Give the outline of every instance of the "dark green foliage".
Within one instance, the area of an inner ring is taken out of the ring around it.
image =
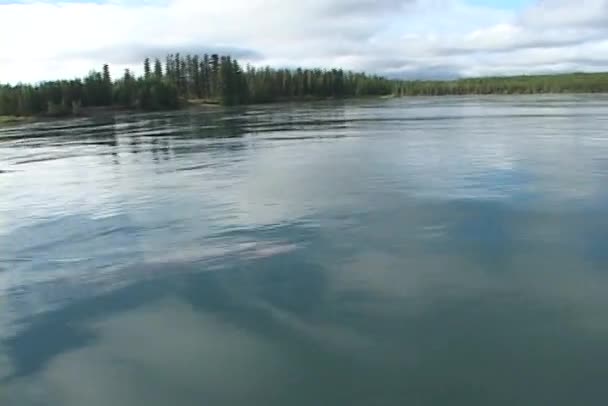
[[[135,105],[135,103],[137,92],[136,82],[128,69],[126,69],[122,78],[115,83],[114,87],[114,91],[113,98],[115,103],[123,107],[131,107]]]
[[[120,79],[112,81],[108,65],[104,65],[101,72],[92,71],[83,79],[54,81],[36,84],[0,85],[0,115],[25,116],[42,114],[56,116],[60,115],[79,114],[83,108],[110,106],[154,110],[178,108],[183,101],[190,99],[201,99],[205,101],[230,105],[302,99],[337,98],[392,94],[400,96],[435,95],[540,93],[581,92],[608,92],[608,73],[552,75],[480,78],[449,81],[400,81],[337,69],[328,70],[299,68],[295,70],[247,67],[243,69],[236,59],[215,54],[199,56],[171,54],[166,57],[164,69],[160,60],[156,59],[152,70],[150,59],[144,59],[144,77],[136,78],[128,69]]]
[[[109,65],[104,65],[101,72],[92,71],[82,80],[45,82],[35,85],[0,86],[0,115],[23,116],[42,114],[51,115],[79,114],[84,109],[92,107],[113,106],[124,108],[138,108],[146,110],[177,109],[182,102],[189,99],[200,99],[208,102],[234,105],[295,99],[336,98],[371,95],[382,95],[391,93],[397,83],[378,76],[370,76],[360,73],[345,72],[341,70],[301,69],[296,70],[247,67],[243,69],[237,60],[230,57],[215,54],[202,56],[190,55],[183,56],[178,53],[167,55],[164,70],[160,60],[155,59],[153,69],[149,57],[143,61],[143,77],[137,78],[127,69],[122,78],[112,81]]]
[[[149,71],[150,63],[148,59],[144,64],[144,78],[135,78],[130,71],[126,70],[122,78],[112,82],[108,65],[104,65],[101,72],[92,71],[83,79],[43,82],[35,85],[19,84],[14,86],[0,85],[0,115],[15,116],[46,115],[52,116],[79,115],[85,108],[112,106],[128,108],[140,108],[146,110],[175,109],[179,107],[180,98],[174,83],[163,78],[162,65],[159,59],[155,61],[153,74]]]
[[[162,65],[159,59],[155,59],[154,70],[154,75],[156,79],[162,79],[163,75],[162,70]]]
[[[164,69],[160,59],[155,59],[152,71],[150,59],[144,59],[144,77],[137,78],[127,70],[121,79],[112,81],[108,65],[104,65],[101,72],[92,71],[83,79],[54,81],[36,84],[0,85],[0,115],[14,116],[79,114],[83,108],[109,106],[154,110],[178,108],[181,102],[190,99],[200,99],[210,102],[232,105],[301,99],[338,98],[392,94],[398,96],[488,94],[557,93],[567,92],[578,93],[608,92],[608,73],[579,73],[556,75],[475,78],[450,81],[400,81],[337,69],[287,69],[255,68],[248,65],[244,70],[234,58],[215,54],[199,56],[187,55],[183,57],[179,53],[167,55]]]
[[[241,86],[245,85],[246,89],[242,94],[246,98],[244,102],[269,102],[277,100],[283,100],[307,98],[340,98],[362,96],[391,94],[393,82],[378,76],[371,76],[360,73],[346,72],[342,70],[300,69],[293,70],[283,69],[276,70],[268,67],[262,69],[258,69],[248,66],[245,72],[239,74]]]
[[[151,110],[174,109],[179,107],[179,99],[176,87],[170,83],[154,77],[155,78],[144,79],[139,79],[137,85],[137,107],[146,110]]]
[[[210,82],[211,84],[210,64],[209,55],[205,54],[202,61],[200,66],[201,78],[201,98],[209,98],[211,93]]]
[[[212,54],[209,65],[209,91],[208,98],[217,98],[219,93],[219,56],[216,54]]]
[[[144,63],[144,77],[145,79],[149,79],[151,75],[151,69],[150,60],[149,58],[145,58]]]
[[[102,97],[101,95],[102,101],[102,105],[107,106],[112,105],[112,82],[111,77],[109,71],[109,67],[106,63],[103,67],[103,74],[102,78],[103,84]]]
[[[525,94],[548,93],[587,93],[608,92],[608,73],[574,73],[570,74],[546,75],[476,78],[447,81],[405,81],[396,83],[393,91],[395,95],[402,96],[435,95],[493,94]]]

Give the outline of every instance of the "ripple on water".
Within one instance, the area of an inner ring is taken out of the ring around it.
[[[544,97],[454,97],[261,106],[128,115],[36,124],[0,132],[0,330],[0,382],[12,374],[8,389],[15,397],[1,403],[29,406],[40,404],[169,404],[183,398],[187,404],[295,404],[452,404],[473,405],[501,404],[604,405],[608,330],[606,261],[608,220],[608,97],[561,96]]]

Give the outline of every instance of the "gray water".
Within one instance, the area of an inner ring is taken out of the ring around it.
[[[424,98],[340,103],[300,104],[133,115],[34,124],[0,130],[0,402],[6,406],[306,405],[605,405],[608,392],[608,100],[605,96]]]

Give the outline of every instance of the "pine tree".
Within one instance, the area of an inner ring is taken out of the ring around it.
[[[197,98],[201,98],[202,91],[201,86],[201,79],[200,64],[199,57],[196,55],[192,57],[191,62],[192,85],[193,89],[192,90],[192,94],[196,96]]]
[[[181,95],[185,96],[187,99],[188,95],[187,76],[188,75],[187,68],[186,60],[182,58],[179,62],[180,66],[178,78],[178,87],[180,91]]]
[[[102,71],[103,90],[101,90],[102,96],[101,94],[101,99],[102,105],[108,106],[112,104],[112,82],[109,70],[109,65],[104,63]]]
[[[173,63],[173,58],[172,54],[168,54],[166,58],[165,67],[166,75],[167,79],[171,81],[172,80],[174,79],[173,72],[174,74]]]
[[[155,59],[154,68],[154,77],[157,79],[161,79],[163,75],[162,70],[162,66],[161,61],[157,58]]]
[[[109,70],[109,65],[104,63],[102,73],[103,71],[103,82],[106,84],[111,84],[111,78]]]
[[[208,98],[210,97],[210,87],[211,89],[210,80],[210,62],[208,54],[204,54],[203,59],[201,63],[201,69],[202,93],[203,97]]]
[[[220,60],[218,54],[211,55],[210,68],[210,98],[214,98],[218,97],[220,88],[219,81],[219,76]]]
[[[144,77],[145,79],[149,79],[151,75],[151,71],[150,60],[149,58],[145,58],[144,63]]]

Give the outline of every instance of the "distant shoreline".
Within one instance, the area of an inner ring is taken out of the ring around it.
[[[180,107],[173,109],[164,109],[153,111],[149,111],[136,108],[128,108],[116,106],[92,107],[84,108],[77,114],[68,114],[56,116],[45,114],[26,116],[10,116],[4,115],[0,116],[0,128],[40,122],[49,122],[63,120],[72,120],[86,118],[92,118],[110,116],[121,113],[144,113],[182,111],[205,108],[217,108],[226,107],[218,101],[212,100],[191,99],[184,102]],[[377,96],[368,96],[345,98],[317,98],[311,97],[295,98],[265,102],[254,103],[240,106],[243,107],[273,105],[304,102],[343,101],[366,100],[374,99],[379,100],[415,98],[437,98],[465,96],[522,96],[545,95],[595,95],[608,94],[608,92],[539,92],[537,93],[489,93],[481,94],[477,93],[429,95],[425,94],[409,95],[400,96],[392,94]]]
[[[136,75],[127,68],[122,76],[112,78],[108,64],[103,65],[101,71],[92,70],[83,78],[68,79],[28,84],[0,85],[0,117],[4,117],[0,123],[20,122],[16,117],[79,117],[111,113],[117,111],[161,111],[181,109],[190,106],[239,106],[272,103],[324,100],[341,100],[374,97],[470,95],[594,93],[608,93],[608,73],[578,73],[470,78],[447,80],[403,80],[362,72],[356,72],[334,67],[326,68],[280,68],[244,66],[229,55],[182,55],[178,53],[166,55],[165,60],[146,58],[143,62],[143,75]]]
[[[20,116],[0,115],[0,128],[38,122],[45,122],[109,116],[121,113],[146,113],[180,111],[205,108],[216,108],[227,107],[216,100],[200,99],[190,99],[183,102],[178,108],[150,111],[141,109],[116,106],[89,107],[80,109],[79,114],[67,114],[55,116],[47,114],[41,114],[26,116]],[[521,92],[517,93],[488,93],[438,94],[407,94],[401,95],[389,94],[377,96],[367,96],[340,98],[324,97],[315,97],[290,98],[265,102],[258,102],[239,106],[244,107],[286,104],[290,103],[336,101],[374,100],[405,99],[410,98],[415,99],[427,97],[439,99],[443,98],[469,96],[511,96],[558,95],[608,95],[608,91],[588,92],[574,91],[545,92],[541,91],[532,93]]]
[[[36,120],[36,117],[32,116],[10,116],[2,115],[4,116],[0,116],[0,126],[16,125],[19,124],[31,122]]]
[[[179,107],[171,109],[163,109],[150,111],[137,108],[131,108],[116,106],[105,106],[81,108],[77,114],[50,115],[45,113],[27,116],[0,116],[0,127],[37,122],[49,122],[51,121],[101,117],[122,113],[158,113],[176,111],[185,111],[195,109],[233,107],[272,105],[305,102],[317,102],[343,100],[358,100],[381,99],[393,98],[394,95],[389,94],[380,96],[365,96],[344,98],[320,97],[307,97],[283,99],[264,102],[251,103],[246,105],[228,106],[222,105],[219,100],[199,99],[191,99],[182,101]]]

